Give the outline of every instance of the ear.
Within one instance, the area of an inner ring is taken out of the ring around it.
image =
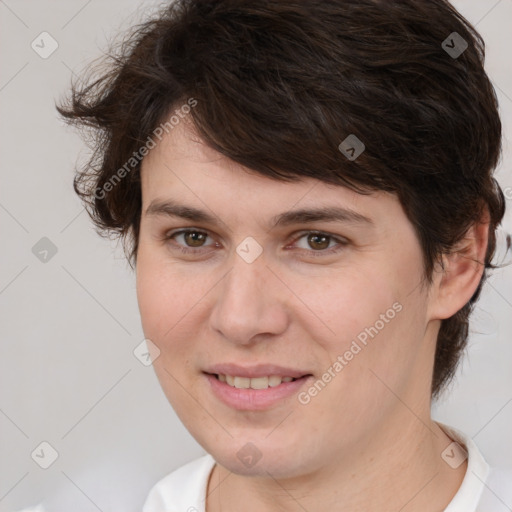
[[[462,240],[456,244],[451,253],[442,256],[443,267],[434,278],[431,292],[430,313],[430,319],[439,320],[451,317],[468,303],[479,285],[484,270],[485,258],[488,242],[490,216],[486,207],[480,220],[469,228]]]

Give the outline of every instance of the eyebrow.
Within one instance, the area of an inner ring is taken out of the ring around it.
[[[273,217],[270,222],[271,228],[282,227],[297,224],[304,224],[318,222],[341,222],[374,225],[373,220],[349,208],[329,206],[314,208],[304,208],[281,213]],[[199,223],[207,223],[212,225],[216,225],[221,223],[217,217],[205,211],[193,207],[180,204],[174,201],[166,200],[167,201],[154,200],[148,207],[145,212],[145,216],[167,216],[185,219]]]

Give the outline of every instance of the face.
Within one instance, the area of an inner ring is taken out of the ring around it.
[[[145,337],[157,346],[160,352],[153,365],[165,394],[190,433],[221,464],[235,473],[255,475],[269,472],[276,477],[297,476],[343,459],[357,458],[359,449],[415,418],[408,411],[406,420],[395,396],[428,409],[433,348],[428,312],[428,290],[422,286],[423,266],[419,242],[396,197],[384,192],[364,195],[310,178],[295,182],[279,182],[252,172],[206,147],[183,121],[158,144],[143,161],[141,177],[143,202],[137,263],[137,293]]]

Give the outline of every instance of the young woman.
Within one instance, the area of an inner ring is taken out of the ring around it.
[[[445,0],[406,0],[399,2],[371,0],[294,1],[180,0],[162,9],[160,15],[136,29],[111,67],[99,80],[82,89],[75,88],[70,102],[58,108],[67,121],[96,129],[97,150],[91,163],[76,176],[75,186],[99,228],[118,232],[127,243],[128,256],[136,268],[138,301],[149,352],[163,390],[185,426],[209,454],[164,477],[149,493],[143,512],[319,511],[492,512],[510,510],[512,475],[489,467],[470,437],[431,419],[430,405],[452,377],[467,339],[469,315],[481,290],[495,250],[496,229],[504,214],[504,197],[493,175],[500,153],[501,127],[494,91],[483,67],[483,41],[466,20]]]

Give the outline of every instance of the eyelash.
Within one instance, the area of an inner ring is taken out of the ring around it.
[[[324,236],[338,243],[338,247],[329,249],[319,250],[314,250],[298,249],[301,251],[306,251],[310,256],[319,257],[335,254],[342,251],[348,244],[348,241],[336,237],[328,233],[312,230],[314,231],[306,231],[301,233],[298,237],[294,239],[292,243],[296,242],[302,238],[311,234],[315,235]],[[210,236],[207,232],[197,229],[182,229],[177,231],[166,234],[163,238],[164,241],[169,241],[182,234],[191,233],[198,233]],[[196,249],[182,246],[177,244],[173,244],[173,249],[177,249],[183,254],[199,254],[205,252],[203,247]]]

